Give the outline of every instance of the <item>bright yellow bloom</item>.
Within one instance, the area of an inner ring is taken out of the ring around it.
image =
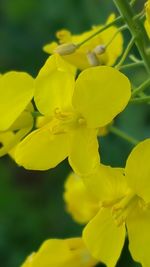
[[[96,173],[88,177],[84,178],[85,183],[89,191],[92,191],[101,202],[101,208],[97,214],[87,225],[84,230],[83,235],[84,241],[92,255],[103,262],[109,267],[114,267],[116,264],[121,252],[125,240],[126,228],[129,240],[129,248],[134,260],[141,263],[143,267],[149,267],[150,265],[149,251],[150,241],[150,233],[149,229],[150,223],[150,211],[149,207],[150,201],[150,167],[149,163],[150,155],[150,139],[147,139],[136,146],[131,153],[127,161],[125,169],[117,169],[101,165]]]
[[[75,83],[74,74],[70,65],[58,55],[54,55],[49,58],[44,66],[39,73],[36,79],[35,102],[40,113],[49,118],[49,121],[36,131],[34,131],[23,140],[17,148],[16,155],[16,160],[18,164],[23,166],[28,169],[45,170],[54,167],[68,157],[71,165],[75,172],[79,174],[90,173],[99,162],[99,158],[97,136],[98,128],[105,126],[112,121],[114,117],[122,111],[128,103],[131,93],[129,80],[125,76],[115,69],[106,66],[96,67],[85,70],[80,74]]]
[[[21,267],[51,267],[49,266],[56,267],[92,267],[96,266],[97,262],[90,254],[86,248],[81,238],[72,238],[63,240],[57,239],[52,239],[45,241],[37,252],[30,255],[25,262]]]
[[[96,36],[85,43],[73,53],[72,54],[63,56],[64,59],[75,66],[80,69],[84,69],[89,67],[91,66],[88,61],[87,55],[88,53],[93,51],[97,46],[105,46],[111,39],[116,33],[118,29],[117,28],[116,26],[111,26],[106,30]],[[53,54],[58,45],[62,44],[71,43],[78,44],[82,42],[103,27],[103,25],[99,25],[101,26],[94,26],[92,30],[83,33],[78,35],[72,35],[68,30],[64,30],[57,32],[58,43],[54,42],[51,43],[44,46],[44,51],[50,54]],[[96,56],[100,65],[106,65],[111,66],[116,62],[117,58],[121,55],[123,48],[123,38],[121,33],[120,32],[112,42],[107,48],[105,52],[100,55],[97,54]],[[111,22],[115,19],[115,15],[111,14],[108,19],[106,23],[107,24]]]
[[[65,187],[64,198],[66,204],[66,208],[68,212],[72,215],[73,219],[79,223],[84,224],[94,217],[97,212],[99,208],[99,203],[97,199],[89,192],[88,191],[84,184],[82,179],[74,173],[71,173],[68,177],[65,183]]]

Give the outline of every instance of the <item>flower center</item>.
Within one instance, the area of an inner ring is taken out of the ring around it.
[[[139,197],[132,192],[129,192],[129,193],[120,199],[113,201],[108,202],[104,202],[102,205],[103,207],[107,207],[111,208],[112,215],[117,226],[121,226],[126,220],[128,216],[134,208],[137,203],[138,203],[139,199]]]
[[[139,197],[133,193],[131,192],[119,201],[114,205],[113,204],[112,210],[112,214],[115,221],[117,225],[118,226],[122,225],[126,220],[128,216],[134,208],[137,203],[139,199]]]
[[[68,112],[70,111],[63,112],[58,108],[56,108],[54,114],[54,116],[52,124],[51,130],[53,134],[60,134],[68,132],[77,128],[82,127],[86,125],[86,122],[84,118],[78,114],[74,112]]]

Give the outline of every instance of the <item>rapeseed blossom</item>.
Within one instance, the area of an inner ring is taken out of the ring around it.
[[[67,178],[67,179],[65,183],[65,190],[63,196],[66,205],[66,209],[68,213],[70,213],[74,220],[78,222],[79,223],[84,224],[94,217],[99,209],[99,203],[98,199],[93,196],[87,189],[83,182],[83,181],[79,176],[72,172]]]
[[[0,152],[0,157],[11,151],[12,148],[15,147],[18,142],[32,129],[33,123],[33,119],[31,113],[33,111],[33,107],[30,102],[33,97],[34,93],[34,81],[32,77],[26,73],[20,72],[11,71],[0,76],[0,115],[1,113],[0,120],[0,141],[1,145]]]
[[[127,77],[115,69],[107,66],[94,67],[83,71],[78,77],[75,82],[74,71],[71,66],[58,55],[53,55],[48,59],[43,67],[40,71],[35,81],[35,103],[40,113],[46,117],[47,122],[40,128],[34,131],[25,138],[18,146],[16,152],[16,160],[18,164],[23,166],[28,169],[45,170],[54,167],[68,157],[70,164],[76,173],[85,174],[92,172],[99,162],[98,143],[97,138],[98,128],[103,127],[111,122],[115,116],[123,110],[129,101],[131,92],[130,83]]]
[[[102,28],[103,28],[104,25],[98,25],[100,26],[95,26],[90,30],[81,34],[76,35],[72,35],[72,33],[65,29],[60,31],[56,33],[56,37],[58,38],[58,44],[57,42],[53,42],[44,46],[44,51],[50,54],[51,54],[55,53],[55,49],[58,53],[59,51],[59,45],[63,45],[68,44],[68,49],[72,50],[72,54],[70,51],[70,55],[64,55],[63,58],[70,63],[77,67],[77,68],[82,70],[91,66],[88,60],[88,54],[89,54],[94,51],[96,47],[105,47],[115,34],[117,33],[118,29],[116,26],[112,26],[107,29],[89,40],[77,49],[72,45],[77,45],[81,43]],[[99,54],[96,53],[96,57],[99,65],[105,65],[112,66],[116,61],[118,57],[122,54],[123,48],[123,39],[122,35],[119,31],[118,33],[114,39],[104,52]],[[111,14],[106,22],[107,25],[115,19],[115,15]],[[63,46],[63,50],[67,50],[67,47]]]
[[[44,242],[40,248],[37,253],[32,253],[23,264],[21,267],[46,267],[50,266],[55,267],[92,267],[96,266],[97,262],[90,254],[84,244],[81,238],[71,238],[69,239],[50,239]]]
[[[147,139],[136,146],[131,153],[128,158],[125,169],[120,169],[108,167],[109,166],[100,165],[97,171],[88,177],[83,178],[88,190],[92,192],[95,196],[99,198],[99,202],[101,206],[97,214],[86,226],[83,233],[83,238],[89,250],[94,257],[101,260],[103,262],[109,267],[114,267],[118,260],[125,240],[126,232],[127,231],[129,242],[129,249],[134,260],[141,263],[143,267],[149,267],[150,265],[149,251],[150,241],[150,233],[149,229],[150,223],[150,211],[149,207],[150,201],[150,167],[149,163],[150,153],[150,139]]]

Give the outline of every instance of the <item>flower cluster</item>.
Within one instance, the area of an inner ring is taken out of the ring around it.
[[[82,45],[80,45],[84,40],[89,38],[90,36],[95,34],[96,32],[101,30],[105,26],[103,25],[93,26],[93,29],[78,35],[72,35],[71,32],[65,29],[60,31],[56,33],[56,37],[58,38],[58,42],[53,42],[44,46],[44,51],[50,54],[57,52],[59,52],[63,55],[64,59],[78,68],[82,70],[91,66],[92,65],[106,65],[110,66],[114,64],[119,56],[122,54],[123,48],[123,39],[122,34],[118,30],[117,26],[112,26],[107,29],[103,32],[96,35],[91,39],[90,39]],[[111,14],[107,20],[105,25],[107,25],[115,19],[115,15]],[[106,45],[110,40],[117,32],[117,36],[107,49],[105,49]],[[66,46],[66,44],[70,44],[70,46]],[[70,53],[70,49],[73,53]]]
[[[44,267],[48,266],[63,267],[94,267],[99,261],[110,267],[116,266],[127,236],[129,240],[129,248],[134,260],[141,263],[143,267],[150,267],[149,251],[150,239],[149,227],[150,223],[150,168],[149,164],[150,152],[150,139],[139,142],[132,151],[124,168],[115,168],[103,165],[100,158],[99,137],[108,133],[117,116],[125,109],[129,102],[141,101],[140,91],[144,90],[146,86],[150,84],[149,79],[132,92],[130,80],[119,69],[128,53],[130,45],[124,53],[122,58],[116,66],[113,66],[123,50],[123,37],[121,31],[124,27],[118,28],[114,23],[115,17],[113,13],[108,19],[105,25],[95,26],[91,30],[80,35],[72,35],[67,29],[57,32],[58,43],[54,42],[45,46],[43,50],[51,54],[35,78],[26,73],[12,71],[0,76],[0,110],[1,114],[0,121],[0,141],[2,145],[0,149],[0,157],[8,153],[18,165],[30,170],[47,170],[55,167],[66,158],[74,171],[68,176],[64,189],[63,196],[67,211],[76,222],[85,225],[82,237],[67,239],[50,239],[44,242],[38,251],[30,255],[21,267]],[[146,5],[146,28],[149,34],[150,20],[150,0]],[[131,62],[132,67],[137,62]],[[139,96],[134,98],[134,94]]]

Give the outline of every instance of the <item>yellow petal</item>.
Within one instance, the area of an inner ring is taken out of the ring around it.
[[[79,223],[83,224],[88,222],[89,220],[93,218],[98,211],[99,207],[99,203],[96,198],[95,199],[86,188],[81,178],[74,173],[71,173],[68,177],[65,183],[65,191],[63,195],[66,205],[67,211],[72,215],[73,219]]]
[[[142,142],[139,143],[132,151],[128,158],[126,166],[125,171],[127,182],[128,184],[135,193],[141,197],[147,202],[150,202],[150,166],[149,162],[150,156],[150,139],[147,139]]]
[[[56,42],[51,42],[53,43],[47,44],[43,47],[43,51],[44,51],[49,54],[53,54],[53,53],[57,46],[58,46]]]
[[[49,116],[51,115],[53,116],[56,110],[56,109],[65,110],[69,110],[67,109],[71,107],[71,101],[74,88],[74,71],[71,65],[63,60],[59,55],[52,55],[54,56],[50,56],[43,67],[40,71],[36,79],[35,84],[36,89],[35,92],[35,102],[37,106],[37,107],[41,113]]]
[[[72,136],[71,146],[69,154],[69,162],[75,172],[75,173],[79,174],[86,175],[92,172],[100,162],[100,156],[99,158],[98,148],[97,131],[92,129],[86,129],[86,127],[82,127],[73,131]]]
[[[81,238],[72,238],[70,239],[63,240],[55,239],[51,239],[44,242],[38,252],[34,254],[27,258],[26,262],[21,266],[23,267],[51,267],[49,266],[56,267],[91,267],[96,265],[97,261],[91,257],[91,256],[87,250]]]
[[[111,66],[115,63],[118,57],[122,54],[123,50],[123,36],[121,32],[119,32],[109,46],[107,47],[106,52],[105,54],[100,56],[99,58],[105,63],[105,59],[104,56],[106,57],[107,55],[106,65]],[[100,34],[103,41],[103,44],[107,44],[113,37],[117,32],[118,30],[119,29],[115,26],[111,26]],[[106,24],[108,24],[112,22],[115,18],[115,14],[111,14],[108,18]]]
[[[99,34],[97,34],[92,38],[87,41],[83,44],[72,54],[64,56],[63,58],[70,63],[78,68],[82,70],[91,67],[91,66],[88,61],[87,54],[88,51],[93,51],[96,47],[100,45],[105,46],[112,38],[117,32],[118,28],[114,26],[112,26],[107,29]],[[92,27],[89,31],[84,32],[80,34],[72,35],[69,31],[64,29],[58,32],[57,32],[56,36],[58,39],[58,43],[54,42],[51,43],[45,46],[44,47],[44,51],[48,53],[53,54],[56,48],[59,44],[63,44],[70,43],[79,44],[95,34],[97,32],[105,26],[106,25],[100,25]],[[122,33],[118,33],[111,44],[107,47],[106,52],[105,50],[103,54],[97,56],[98,59],[100,64],[107,65],[113,65],[117,59],[121,54],[123,49],[123,38]],[[107,18],[106,24],[108,24],[114,20],[116,15],[112,14]]]
[[[149,267],[150,265],[149,249],[150,245],[150,210],[143,210],[141,209],[137,206],[132,212],[128,218],[127,221],[127,226],[129,242],[129,248],[131,253],[134,260],[141,263],[143,267]]]
[[[100,67],[94,67],[83,71],[79,76],[77,80],[73,97],[73,105],[77,111],[81,113],[84,118],[86,119],[88,126],[93,128],[100,127],[104,126],[112,121],[114,117],[118,114],[124,109],[128,102],[130,98],[131,92],[130,83],[127,77],[115,69],[110,67],[102,66]]]
[[[33,260],[36,254],[34,253],[33,253],[29,256],[28,256],[24,263],[20,266],[23,267],[33,267],[32,263],[33,265]]]
[[[12,131],[9,131],[5,132],[1,132],[0,135],[0,147],[1,145],[0,150],[0,156],[3,151],[4,149],[4,147],[6,147],[13,141],[14,137],[14,133]],[[9,149],[8,153],[10,151]]]
[[[146,19],[144,23],[145,28],[150,39],[150,24],[147,19]]]
[[[123,174],[124,169],[118,168],[114,168],[100,164],[98,168],[91,174],[87,176],[83,177],[85,185],[90,192],[101,201],[114,201],[121,198],[127,193],[128,189],[126,182],[125,176]]]
[[[43,127],[38,130],[34,131],[30,134],[17,146],[15,159],[16,157],[16,162],[27,169],[38,170],[46,170],[54,167],[62,161],[68,156],[68,152],[69,140],[67,135],[65,134],[55,135],[51,134],[50,130],[46,128]]]
[[[4,140],[3,145],[0,150],[0,157],[1,157],[8,153],[9,154],[10,154],[13,159],[15,157],[14,152],[15,154],[16,145],[30,132],[31,128],[30,126],[25,128],[20,129],[15,133],[14,134],[12,133],[13,134],[12,137],[8,138],[9,139]],[[10,131],[6,132],[6,133],[10,133],[8,132]]]
[[[93,256],[99,260],[107,265],[107,267],[112,267],[116,266],[116,264],[119,258],[124,244],[125,236],[125,225],[122,225],[118,227],[115,224],[113,219],[111,215],[111,211],[108,209],[103,209],[91,220],[85,228],[83,232],[83,238],[86,245],[89,250]]]
[[[3,131],[9,128],[13,123],[16,120],[26,107],[32,98],[33,96],[34,91],[33,78],[27,74],[22,72],[16,72],[12,71],[5,74],[0,78],[0,115],[1,113],[0,120],[0,130]]]
[[[23,111],[19,117],[17,119],[12,125],[12,126],[8,129],[14,131],[18,130],[22,128],[31,127],[32,129],[33,123],[33,119],[32,114],[28,111]]]

